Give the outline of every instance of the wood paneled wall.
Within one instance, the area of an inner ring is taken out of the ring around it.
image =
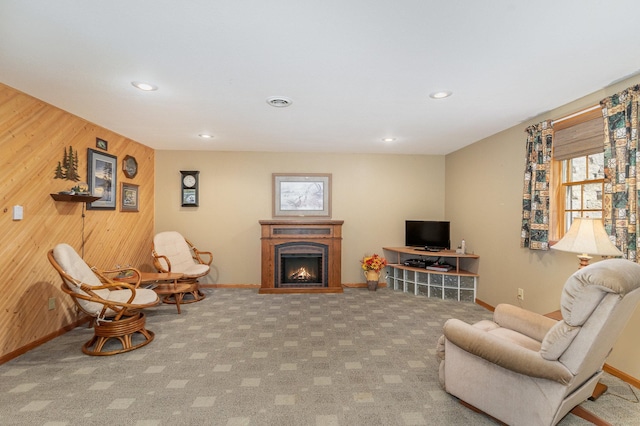
[[[132,265],[144,270],[152,270],[150,253],[154,227],[154,150],[4,85],[0,85],[0,360],[76,322],[78,318],[71,301],[60,289],[60,279],[46,258],[46,253],[58,243],[67,242],[81,254],[83,234],[82,203],[55,202],[49,194],[71,188],[76,182],[54,178],[56,167],[70,145],[78,154],[78,171],[82,180],[87,180],[87,148],[95,149],[96,137],[109,141],[107,153],[118,157],[116,210],[86,210],[84,219],[85,259],[88,264],[107,269],[120,265]],[[139,185],[139,212],[121,212],[121,186],[123,182]],[[139,166],[138,174],[132,179],[126,178],[122,171],[122,160],[125,155],[135,156]],[[14,205],[24,206],[24,220],[13,221],[12,212]],[[48,299],[55,297],[56,309],[48,310]]]

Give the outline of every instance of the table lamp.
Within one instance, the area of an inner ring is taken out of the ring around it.
[[[577,253],[580,260],[579,270],[588,265],[592,255],[609,256],[622,256],[623,253],[612,243],[604,228],[602,219],[578,217],[574,219],[570,228],[563,238],[556,243],[551,248],[562,251]]]

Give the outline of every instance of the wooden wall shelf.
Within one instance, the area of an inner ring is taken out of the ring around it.
[[[51,196],[55,201],[74,202],[79,202],[86,203],[95,201],[100,199],[102,197],[82,195],[58,194],[52,193]]]

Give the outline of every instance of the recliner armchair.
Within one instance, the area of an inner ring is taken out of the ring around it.
[[[152,249],[153,263],[158,272],[165,273],[171,272],[184,274],[180,281],[194,283],[194,290],[191,292],[192,298],[188,299],[183,299],[182,303],[188,303],[198,301],[204,299],[205,295],[198,287],[197,283],[199,278],[206,276],[209,272],[213,257],[211,252],[198,250],[193,244],[179,233],[175,231],[167,231],[156,234],[153,240]],[[171,303],[170,299],[164,301]]]
[[[634,311],[640,299],[640,265],[624,259],[608,259],[590,265],[574,273],[565,283],[561,297],[562,320],[557,321],[512,305],[501,304],[496,307],[492,321],[486,320],[470,325],[456,319],[449,319],[444,326],[444,335],[439,339],[437,352],[440,362],[440,381],[446,391],[470,406],[510,425],[556,425],[569,411],[596,424],[608,424],[577,405],[590,397],[602,373],[602,367],[616,340]]]

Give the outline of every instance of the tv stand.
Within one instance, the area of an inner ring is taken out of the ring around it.
[[[444,248],[445,247],[423,246],[425,247],[405,247],[408,249],[412,249],[416,251],[429,252],[444,252],[449,250]]]
[[[443,252],[448,250],[443,247],[437,247],[429,246],[425,246],[424,249],[425,251],[430,252]]]
[[[453,250],[445,250],[432,252],[420,247],[382,247],[389,262],[388,266],[391,271],[387,277],[387,284],[395,290],[401,290],[405,292],[412,292],[416,295],[424,295],[428,297],[474,302],[476,298],[477,280],[479,276],[477,273],[479,256],[475,254],[465,254],[457,253]],[[407,266],[402,263],[407,260],[416,256],[430,258],[442,258],[445,263],[454,267],[448,271],[435,271],[417,267]]]

